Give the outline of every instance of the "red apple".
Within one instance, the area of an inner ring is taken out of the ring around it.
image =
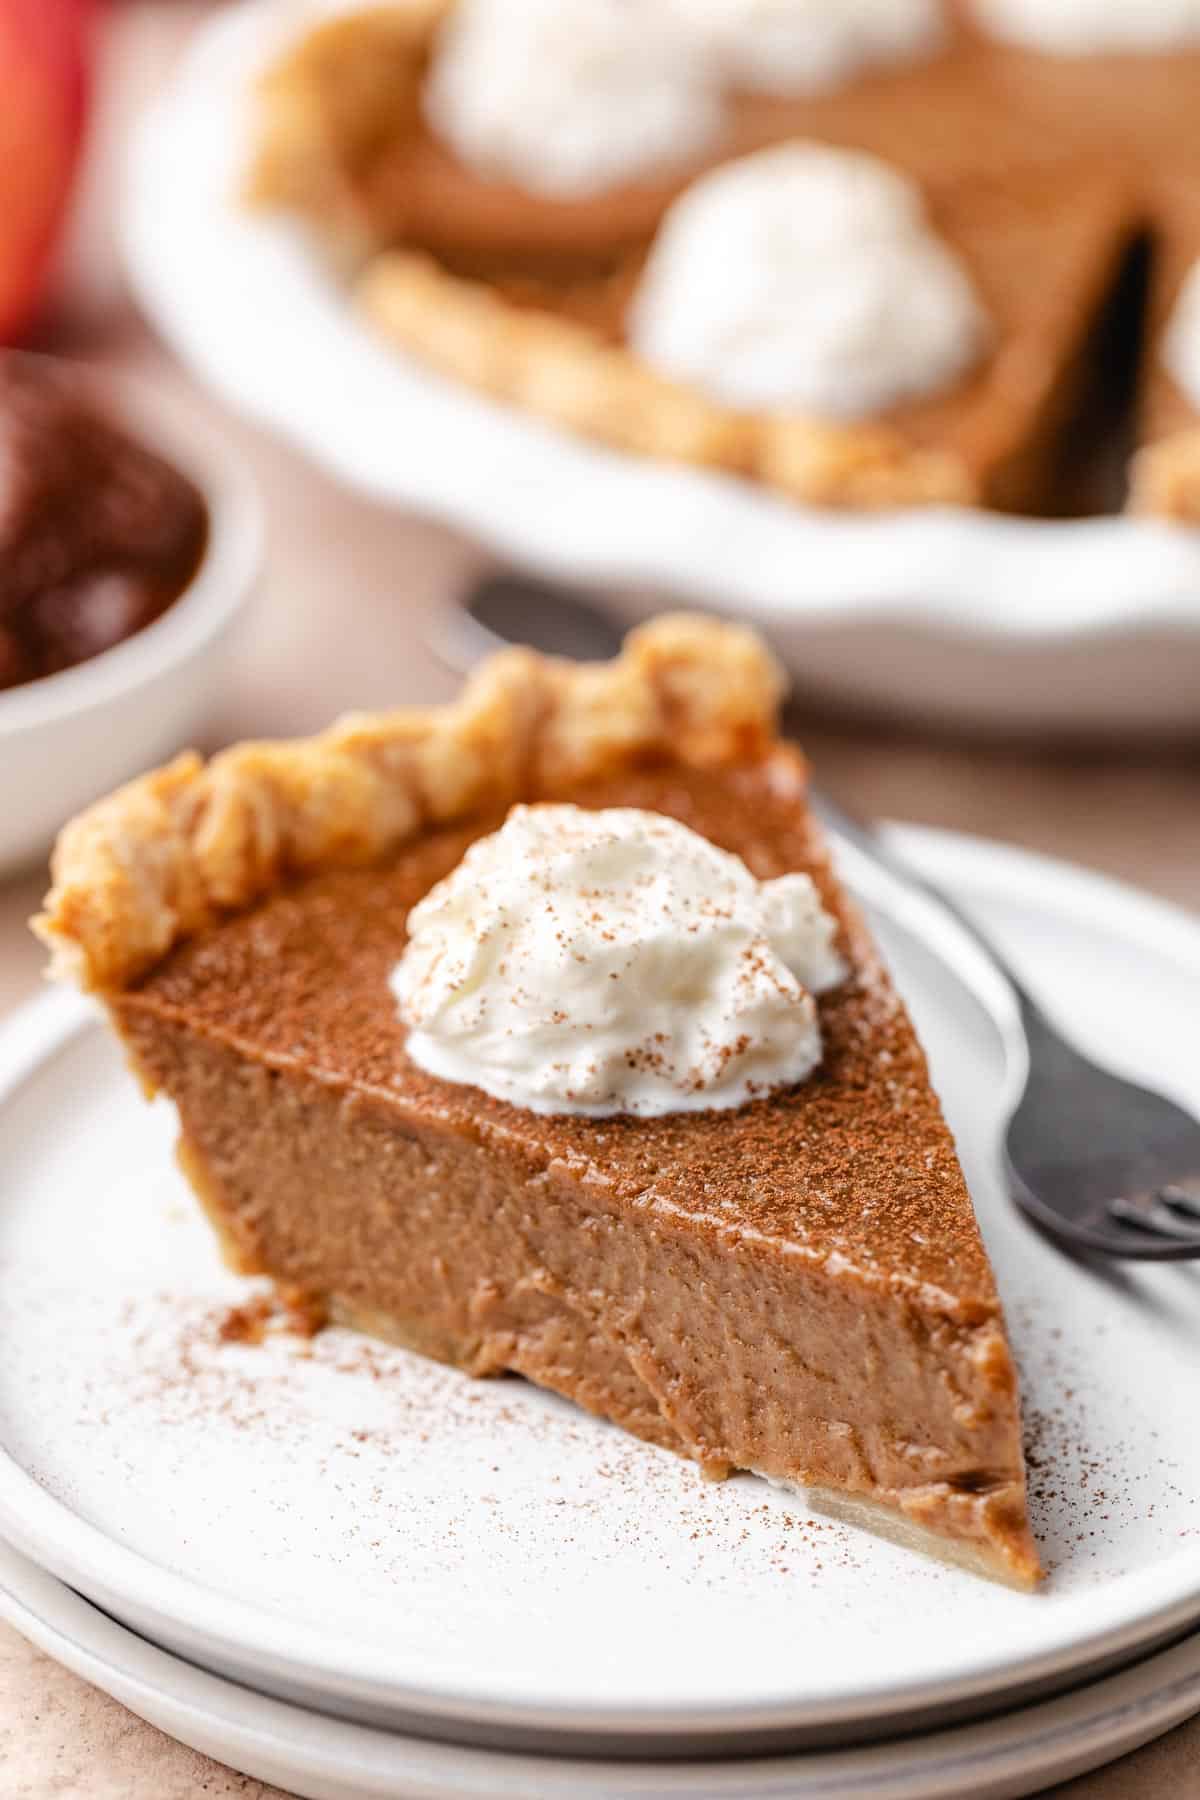
[[[93,0],[0,0],[0,343],[12,343],[26,327],[37,304],[66,209],[83,132],[87,92]]]

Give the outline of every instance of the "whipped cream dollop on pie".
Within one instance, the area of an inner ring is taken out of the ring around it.
[[[988,323],[964,267],[931,229],[919,189],[908,178],[867,154],[795,142],[732,161],[694,183],[670,208],[659,230],[629,316],[630,341],[639,354],[660,372],[735,407],[809,412],[842,420],[870,416],[907,398],[944,388],[971,367],[988,339]]]
[[[567,804],[515,806],[501,829],[471,845],[460,864],[416,906],[409,917],[409,942],[391,977],[413,1060],[432,1073],[541,1113],[656,1115],[737,1105],[808,1077],[821,1058],[821,1038],[814,995],[839,983],[846,971],[833,945],[835,927],[808,875],[790,874],[760,883],[742,861],[673,819],[629,807],[590,812]]]
[[[694,31],[704,34],[725,78],[738,88],[799,95],[835,87],[871,65],[911,60],[935,50],[943,39],[945,21],[941,0],[673,0],[679,12]]]
[[[719,75],[703,39],[667,5],[639,0],[458,0],[441,33],[425,86],[424,103],[428,121],[464,162],[484,175],[558,198],[578,198],[656,172],[711,148],[726,123]]]
[[[972,0],[975,16],[984,29],[997,36],[1044,51],[1067,55],[1092,53],[1164,50],[1200,41],[1200,0]]]

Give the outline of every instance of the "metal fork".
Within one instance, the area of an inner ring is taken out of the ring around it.
[[[948,912],[1003,978],[1015,998],[1028,1053],[1026,1081],[1005,1130],[1005,1153],[1012,1196],[1029,1217],[1064,1245],[1117,1258],[1161,1261],[1200,1258],[1200,1120],[1161,1095],[1101,1068],[1072,1046],[1055,1027],[1008,962],[965,911],[882,841],[880,835],[817,790],[812,801],[821,818],[875,867]],[[460,670],[498,643],[517,642],[581,658],[610,656],[620,644],[618,634],[603,613],[571,593],[507,575],[479,583],[433,647]]]
[[[1004,1146],[1010,1189],[1019,1207],[1063,1243],[1113,1257],[1157,1261],[1200,1258],[1200,1121],[1159,1093],[1117,1076],[1092,1062],[1062,1036],[1004,956],[958,904],[916,872],[872,831],[819,791],[813,794],[814,808],[832,830],[888,875],[931,899],[957,923],[1001,975],[1015,998],[1028,1054],[1025,1084],[1007,1125]]]

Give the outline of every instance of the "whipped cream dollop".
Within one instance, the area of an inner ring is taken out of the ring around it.
[[[1181,287],[1169,320],[1162,344],[1162,357],[1166,368],[1193,402],[1200,407],[1200,260],[1191,267]]]
[[[1166,49],[1200,41],[1200,0],[971,0],[978,23],[992,35],[1051,53],[1074,54]]]
[[[942,0],[673,0],[691,30],[703,35],[723,75],[734,86],[786,94],[802,94],[835,87],[870,65],[911,60],[936,50],[944,35]]]
[[[832,418],[858,418],[880,412],[901,400],[941,389],[970,368],[988,339],[987,320],[964,268],[930,228],[919,189],[905,176],[865,153],[794,142],[731,162],[698,180],[667,210],[630,311],[629,335],[636,352],[661,372],[738,408],[805,411]]]
[[[501,829],[471,846],[460,864],[410,913],[408,946],[391,976],[412,1059],[432,1073],[541,1113],[654,1115],[737,1105],[808,1077],[821,1058],[821,1040],[814,994],[836,984],[846,972],[833,946],[835,927],[809,877],[796,873],[760,883],[742,861],[676,821],[638,809],[583,810],[569,805],[516,806]]]
[[[726,118],[718,73],[701,37],[669,7],[653,0],[459,0],[440,36],[425,87],[423,104],[431,125],[467,164],[494,178],[511,180],[531,191],[561,198],[583,197],[698,155],[718,140]]]

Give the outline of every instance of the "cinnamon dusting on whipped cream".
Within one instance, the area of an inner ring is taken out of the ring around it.
[[[834,926],[808,876],[796,873],[760,883],[739,859],[674,820],[628,807],[597,811],[546,805],[515,807],[501,830],[472,844],[461,862],[409,915],[409,945],[390,977],[409,1034],[408,1056],[430,1072],[542,1113],[651,1115],[736,1106],[807,1078],[821,1058],[821,1040],[814,995],[839,982],[845,970],[833,947]]]

